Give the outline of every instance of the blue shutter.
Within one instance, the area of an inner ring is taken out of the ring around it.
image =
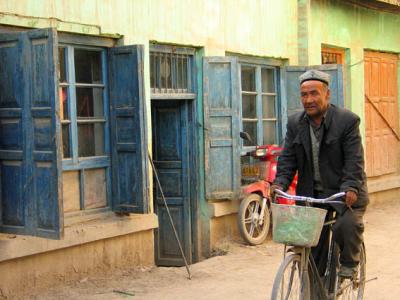
[[[203,85],[205,145],[205,187],[207,199],[235,199],[238,195],[240,187],[240,165],[239,132],[239,76],[237,59],[233,57],[205,57],[203,63]]]
[[[330,74],[331,78],[330,88],[331,94],[330,102],[335,105],[340,107],[344,107],[343,82],[343,74],[342,65],[332,65],[302,66],[290,66],[286,67],[284,76],[286,88],[282,103],[283,105],[282,113],[283,127],[285,131],[286,125],[287,117],[292,114],[298,111],[303,111],[303,108],[300,97],[299,82],[298,78],[301,74],[310,69],[317,69]]]
[[[0,230],[4,232],[33,235],[51,238],[60,238],[62,231],[62,199],[60,135],[60,128],[57,72],[57,35],[54,29],[26,31],[25,33],[0,34],[0,171],[0,182],[1,186],[0,201]]]
[[[123,46],[110,49],[109,53],[110,73],[111,135],[112,144],[113,202],[113,210],[119,212],[125,212],[142,213],[148,211],[147,166],[147,147],[145,129],[145,107],[143,93],[143,46]]]

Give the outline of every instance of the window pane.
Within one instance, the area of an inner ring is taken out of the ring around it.
[[[263,108],[263,118],[276,118],[276,117],[275,96],[263,96],[262,106]]]
[[[263,121],[263,144],[276,144],[275,131],[276,133],[276,122],[274,121]]]
[[[243,131],[248,133],[250,136],[252,140],[252,142],[245,140],[243,140],[243,145],[246,146],[253,146],[256,144],[257,140],[257,122],[243,121]]]
[[[98,156],[105,154],[104,147],[104,123],[93,123],[91,124],[78,124],[78,153],[79,157]]]
[[[275,91],[275,86],[274,69],[270,69],[264,68],[262,70],[262,92],[269,93],[274,93]]]
[[[59,89],[60,105],[60,119],[63,120],[69,120],[68,107],[68,92],[67,87],[62,87]]]
[[[242,91],[256,91],[255,84],[255,68],[253,67],[247,67],[243,66],[241,69],[241,85]]]
[[[66,63],[65,56],[66,48],[59,48],[59,69],[60,75],[59,73],[60,81],[61,82],[67,82],[66,67]]]
[[[102,83],[102,74],[101,53],[102,52],[98,51],[79,49],[75,49],[75,74],[77,83]]]
[[[84,209],[93,208],[97,208],[106,207],[107,202],[106,199],[106,174],[105,169],[101,168],[102,169],[93,169],[85,170],[84,177],[84,186],[85,184],[84,193]]]
[[[242,118],[253,118],[253,119],[257,118],[256,105],[256,96],[254,95],[242,95]]]
[[[70,146],[70,136],[69,132],[70,132],[69,128],[70,128],[69,124],[63,124],[62,127],[62,144],[63,154],[63,158],[69,158],[71,157]]]
[[[96,117],[103,117],[104,115],[103,92],[103,88],[76,88],[77,108],[77,118]]]

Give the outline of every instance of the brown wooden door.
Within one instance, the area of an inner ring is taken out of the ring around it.
[[[366,168],[368,176],[377,176],[396,172],[398,167],[399,147],[399,127],[398,84],[397,74],[398,70],[398,56],[394,54],[366,51],[364,60],[365,64],[365,105],[366,139]]]

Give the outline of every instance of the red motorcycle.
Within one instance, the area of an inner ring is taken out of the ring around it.
[[[270,207],[272,201],[270,195],[270,187],[275,178],[277,167],[277,160],[283,149],[283,148],[276,145],[265,145],[261,146],[256,146],[255,150],[248,152],[242,159],[242,164],[241,168],[242,172],[242,198],[238,213],[238,224],[241,235],[246,242],[251,245],[257,245],[264,242],[268,234],[270,226]],[[297,182],[297,175],[288,189],[288,194],[295,194],[295,189]],[[251,138],[247,133],[241,132],[240,137],[251,142]],[[292,203],[284,203],[284,199],[280,200],[280,204],[294,204]]]

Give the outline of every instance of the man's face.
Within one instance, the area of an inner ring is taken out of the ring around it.
[[[324,115],[328,107],[329,103],[330,92],[329,89],[323,82],[314,80],[309,80],[311,81],[306,81],[301,84],[300,88],[301,96],[301,100],[305,111],[308,116],[312,118],[317,118]]]

